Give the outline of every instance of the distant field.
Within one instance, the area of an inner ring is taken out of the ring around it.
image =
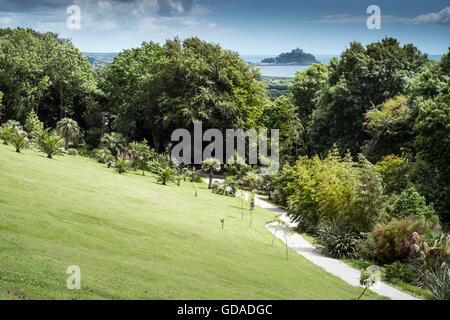
[[[0,145],[0,299],[356,299],[361,292],[360,288],[353,287],[322,270],[292,251],[289,260],[285,260],[283,243],[277,241],[274,247],[270,247],[271,235],[263,225],[274,217],[270,212],[257,208],[254,214],[253,226],[249,228],[247,215],[242,222],[238,199],[211,194],[203,183],[199,185],[199,197],[194,197],[193,184],[186,182],[180,187],[175,185],[163,186],[156,184],[153,176],[143,176],[137,173],[121,175],[88,158],[67,156],[49,160],[42,154],[28,150],[20,154],[14,152],[12,147]],[[66,289],[66,267],[77,264],[81,269],[81,290]],[[225,217],[225,230],[221,230],[219,219]],[[370,292],[365,299],[383,298]]]

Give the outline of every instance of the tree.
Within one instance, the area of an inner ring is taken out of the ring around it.
[[[369,159],[375,162],[380,160],[385,156],[391,154],[399,154],[406,149],[412,149],[413,145],[413,131],[414,119],[407,98],[404,94],[400,94],[382,103],[381,108],[374,108],[369,110],[365,115],[365,127],[371,138],[366,141],[362,149],[365,156]]]
[[[165,185],[169,182],[174,180],[175,176],[175,172],[174,169],[170,168],[166,167],[168,168],[160,168],[159,171],[157,179],[157,181],[163,185]]]
[[[40,133],[38,137],[38,146],[41,151],[47,154],[47,158],[52,159],[56,155],[62,154],[64,149],[64,141],[55,131],[51,131],[47,128]]]
[[[68,118],[64,118],[58,122],[57,125],[57,129],[62,136],[65,140],[65,150],[67,151],[69,148],[69,143],[72,139],[74,137],[79,133],[80,129],[80,128],[76,121],[72,119]]]
[[[24,127],[27,132],[30,139],[33,139],[37,137],[40,132],[44,129],[44,125],[43,124],[39,119],[33,109],[28,115],[26,119]]]
[[[318,100],[317,106],[313,112],[307,130],[307,142],[312,154],[317,153],[324,154],[336,142],[340,150],[344,151],[349,149],[354,156],[360,152],[364,142],[368,138],[364,128],[364,115],[371,107],[379,105],[400,93],[405,93],[408,82],[421,68],[428,60],[426,55],[421,53],[417,48],[410,44],[401,47],[398,41],[392,38],[386,38],[379,42],[371,43],[365,48],[359,43],[353,42],[348,49],[343,52],[339,61],[333,59],[330,64],[331,71],[329,77],[329,84]]]
[[[211,189],[212,187],[212,181],[214,172],[216,172],[220,171],[221,167],[220,161],[217,159],[213,158],[209,158],[209,159],[204,160],[202,164],[202,170],[207,173],[209,174],[209,180],[208,189]]]
[[[101,145],[110,151],[113,156],[117,156],[117,155],[125,150],[126,143],[125,139],[120,133],[112,132],[113,133],[108,133],[104,135],[101,139]]]
[[[28,146],[28,140],[26,132],[21,130],[17,130],[11,135],[10,140],[11,144],[14,146],[17,153],[20,153],[20,151]]]
[[[148,161],[153,157],[155,153],[153,149],[150,148],[146,139],[145,139],[141,142],[137,142],[133,144],[131,149],[134,154],[135,161],[137,166],[142,170],[142,175],[145,175],[145,170],[147,166]]]

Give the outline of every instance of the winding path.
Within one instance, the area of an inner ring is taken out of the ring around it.
[[[360,276],[360,270],[356,269],[337,259],[331,258],[323,255],[320,250],[304,239],[300,234],[294,232],[287,235],[287,240],[288,246],[300,254],[313,263],[322,268],[326,271],[340,278],[352,286],[360,286],[359,282]],[[369,289],[380,295],[388,297],[393,300],[419,300],[419,299],[401,291],[381,281],[377,281],[374,286]],[[257,196],[255,200],[255,204],[260,207],[279,215],[281,220],[285,222],[289,227],[293,228],[298,225],[292,222],[287,215],[286,211],[264,200],[263,196]],[[266,225],[267,229],[273,234],[284,242],[284,232],[275,232],[278,230],[283,231],[281,226],[274,222]]]
[[[359,282],[360,278],[360,270],[352,267],[340,260],[323,255],[320,249],[316,247],[307,241],[297,232],[287,234],[287,242],[288,246],[307,259],[316,265],[353,286],[360,286]],[[378,294],[389,298],[392,300],[420,300],[420,299],[403,292],[382,281],[379,280],[369,289]],[[285,222],[289,228],[294,228],[298,225],[292,222],[288,216],[286,211],[266,201],[266,197],[258,195],[255,198],[255,205],[272,212],[279,216],[281,220]],[[284,243],[284,232],[276,232],[276,230],[283,231],[283,227],[274,222],[266,224],[267,229]],[[220,182],[224,179],[213,179],[213,182],[217,181]],[[209,179],[205,178],[207,184]]]

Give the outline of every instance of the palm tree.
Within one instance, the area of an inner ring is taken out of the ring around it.
[[[20,153],[20,150],[26,148],[28,144],[28,140],[26,132],[25,132],[21,130],[17,130],[11,135],[10,140],[10,141],[15,148],[17,153]]]
[[[50,132],[49,129],[45,129],[39,134],[38,139],[38,146],[40,150],[47,154],[47,156],[50,160],[55,155],[62,154],[63,152],[64,142],[62,138],[54,132]]]
[[[210,189],[212,188],[212,184],[213,174],[215,172],[220,171],[221,167],[220,161],[217,159],[213,158],[209,158],[205,160],[204,160],[202,164],[202,170],[207,173],[209,174],[209,182],[208,189]]]
[[[72,119],[68,118],[64,118],[58,122],[57,125],[57,129],[62,136],[65,140],[65,150],[69,150],[69,143],[71,139],[79,133],[80,129],[80,128],[76,121]]]
[[[160,168],[158,175],[157,181],[163,185],[165,185],[169,182],[174,180],[174,170],[171,168]]]
[[[126,142],[124,138],[120,133],[112,132],[113,133],[108,133],[104,135],[101,139],[101,144],[112,153],[113,156],[117,156],[120,153],[124,153],[122,152],[126,150],[125,146]]]

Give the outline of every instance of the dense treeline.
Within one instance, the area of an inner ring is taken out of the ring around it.
[[[128,141],[140,141],[145,138],[155,150],[160,152],[170,148],[170,135],[175,128],[192,128],[194,120],[203,121],[203,128],[280,128],[281,162],[293,165],[299,156],[325,156],[335,143],[343,156],[348,150],[355,160],[358,152],[374,163],[391,154],[407,158],[410,165],[410,179],[428,202],[432,202],[443,220],[449,220],[449,132],[449,54],[445,55],[440,62],[431,61],[413,45],[400,46],[397,40],[388,38],[364,47],[355,41],[343,52],[340,59],[333,59],[329,65],[315,64],[297,74],[290,88],[291,95],[270,101],[265,85],[259,81],[260,74],[247,65],[237,54],[223,49],[218,45],[204,42],[196,38],[167,40],[164,45],[145,41],[141,47],[125,50],[115,57],[114,62],[94,70],[82,54],[71,42],[52,33],[41,34],[32,29],[0,29],[0,73],[1,123],[12,119],[24,124],[32,110],[45,127],[56,127],[56,123],[67,116],[73,119],[81,126],[77,142],[92,148],[97,147],[105,133],[118,132]]]

